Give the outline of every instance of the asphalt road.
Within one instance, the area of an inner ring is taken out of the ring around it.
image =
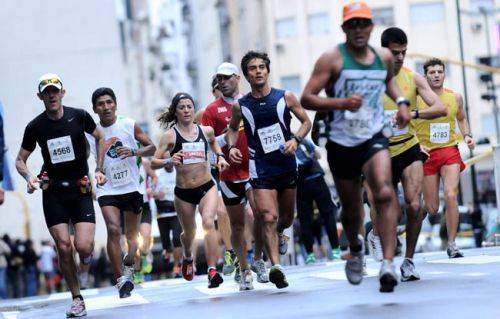
[[[250,318],[390,318],[410,319],[415,318],[455,318],[472,318],[477,319],[500,318],[500,247],[492,248],[464,250],[466,258],[449,260],[445,252],[439,252],[416,255],[415,265],[423,278],[419,282],[399,283],[394,293],[379,293],[377,276],[379,264],[368,259],[368,275],[359,286],[351,286],[344,277],[344,262],[332,262],[300,267],[288,267],[286,272],[290,287],[278,291],[272,284],[255,284],[255,291],[239,292],[237,284],[229,277],[224,277],[225,281],[218,289],[207,289],[205,277],[197,277],[192,282],[176,279],[149,282],[138,286],[130,298],[120,300],[115,288],[92,289],[84,291],[88,314],[88,318],[179,318],[215,318],[219,319]],[[38,318],[65,318],[64,312],[70,302],[68,292],[48,296],[0,301],[0,312],[5,319]],[[396,261],[398,267],[402,261],[399,257]]]

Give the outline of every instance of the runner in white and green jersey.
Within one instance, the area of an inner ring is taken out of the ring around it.
[[[384,258],[379,275],[381,292],[392,292],[398,280],[392,260],[394,256],[398,210],[397,200],[392,184],[390,155],[388,149],[388,138],[391,133],[390,127],[385,125],[383,101],[384,92],[397,103],[399,109],[395,118],[400,128],[406,126],[410,122],[409,102],[402,95],[394,80],[394,65],[393,58],[389,50],[371,48],[368,43],[373,26],[371,10],[364,1],[350,3],[344,6],[342,29],[346,35],[346,42],[337,46],[323,54],[316,63],[315,68],[309,81],[304,90],[301,102],[307,108],[328,113],[329,140],[327,144],[328,160],[339,194],[343,209],[342,222],[349,244],[350,253],[346,265],[346,276],[351,284],[359,284],[362,280],[362,274],[364,255],[364,241],[358,238],[362,215],[361,174],[365,176],[374,196],[375,206],[380,215],[377,219],[377,227],[381,236]],[[327,97],[318,96],[324,88]]]

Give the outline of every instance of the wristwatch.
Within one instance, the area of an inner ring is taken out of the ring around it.
[[[409,106],[410,104],[409,100],[406,98],[402,96],[399,97],[395,100],[397,101],[395,101],[398,106],[402,105],[400,104],[405,104]]]
[[[418,119],[419,117],[419,110],[417,109],[411,110],[416,113],[415,114],[414,119]]]

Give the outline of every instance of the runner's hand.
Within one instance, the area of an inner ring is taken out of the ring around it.
[[[362,105],[362,98],[361,96],[357,94],[354,94],[349,97],[344,99],[344,101],[343,105],[344,109],[349,111],[356,112]]]
[[[32,176],[34,177],[30,177],[27,183],[27,191],[30,195],[31,194],[36,190],[38,189],[38,185],[41,181],[36,177]]]
[[[220,173],[221,172],[222,172],[229,168],[230,165],[229,164],[225,159],[225,158],[219,156],[218,158],[217,167]]]
[[[183,162],[183,156],[184,158],[183,152],[182,150],[172,155],[172,162],[174,165],[175,166],[181,166]]]
[[[396,115],[396,123],[400,129],[404,128],[405,127],[410,123],[411,119],[411,115],[407,107],[402,107],[401,109],[400,107]]]
[[[105,184],[107,181],[106,175],[99,171],[95,173],[95,177],[97,185],[101,186]]]
[[[229,157],[230,161],[231,161],[237,164],[241,164],[243,158],[240,150],[234,147],[229,151]]]
[[[420,148],[421,152],[425,154],[426,156],[427,154],[427,158],[430,158],[430,148],[426,147],[421,144],[420,143]]]
[[[293,156],[298,146],[297,141],[293,138],[292,138],[285,143],[285,148],[284,146],[283,154],[287,156]]]
[[[464,140],[469,148],[469,149],[473,150],[475,147],[475,142],[473,138],[469,136],[465,136],[464,139]]]
[[[118,147],[117,150],[117,155],[123,159],[129,157],[135,156],[134,151],[133,149],[126,147]]]

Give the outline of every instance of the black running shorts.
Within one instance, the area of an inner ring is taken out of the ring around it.
[[[417,144],[400,154],[391,158],[392,170],[392,181],[395,188],[401,179],[403,174],[404,170],[413,163],[417,161],[421,161],[423,163],[427,159],[427,155],[420,150],[420,144]]]
[[[128,211],[132,212],[136,214],[141,214],[143,207],[143,195],[136,191],[136,192],[129,193],[117,195],[108,195],[102,196],[98,198],[98,202],[100,207],[111,206],[115,207],[124,212]]]
[[[296,170],[289,172],[280,175],[268,177],[251,179],[251,185],[253,189],[271,189],[275,190],[280,191],[287,189],[296,189],[297,185],[297,172]]]
[[[44,214],[46,222],[48,228],[63,223],[68,225],[71,221],[74,224],[81,222],[95,223],[95,215],[92,196],[91,193],[86,194],[82,194],[78,188],[72,188],[67,190],[57,189],[59,190],[50,190],[43,191],[42,197]]]
[[[360,177],[362,173],[362,167],[369,159],[379,151],[388,150],[388,140],[380,131],[370,139],[357,146],[351,147],[347,147],[330,141],[326,144],[327,158],[332,173],[335,178],[352,180]]]
[[[174,193],[176,197],[183,201],[190,203],[194,205],[198,205],[203,197],[207,194],[210,189],[216,185],[212,179],[204,184],[195,188],[190,189],[182,188],[175,186]]]
[[[226,206],[232,206],[241,204],[245,205],[247,202],[247,198],[246,194],[247,190],[251,188],[249,181],[236,182],[224,181],[220,181],[220,185],[222,196],[223,201]]]

